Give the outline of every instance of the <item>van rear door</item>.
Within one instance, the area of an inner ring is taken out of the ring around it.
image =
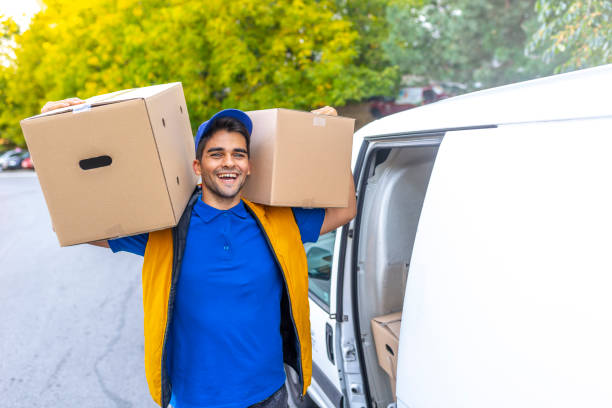
[[[496,128],[447,132],[438,152],[418,225],[405,294],[399,349],[397,384],[398,406],[407,408],[448,407],[612,407],[612,259],[610,255],[612,246],[612,119],[593,119],[500,126]]]

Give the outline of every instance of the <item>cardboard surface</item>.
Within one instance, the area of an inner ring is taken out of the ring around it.
[[[398,312],[374,318],[371,321],[372,330],[376,348],[379,364],[384,371],[389,375],[394,399],[396,395],[396,381],[397,359],[402,312]]]
[[[80,105],[22,120],[21,126],[37,172],[54,228],[61,246],[69,245],[136,234],[171,227],[177,224],[197,181],[191,167],[194,156],[194,144],[181,83],[122,91],[89,99],[98,102],[88,105]]]
[[[251,138],[251,173],[243,191],[243,196],[252,201],[263,204],[277,206],[326,207],[348,207],[348,201],[350,166],[355,119],[323,115],[285,109],[269,109],[246,112],[253,122],[253,130]]]

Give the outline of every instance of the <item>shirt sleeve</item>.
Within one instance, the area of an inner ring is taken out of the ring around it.
[[[292,208],[294,216],[300,232],[303,243],[310,242],[316,242],[318,239],[325,215],[325,209],[319,208],[310,209],[295,207]]]
[[[148,233],[142,234],[126,237],[109,240],[107,241],[111,250],[115,253],[121,251],[129,252],[137,255],[144,256],[145,251],[148,240]]]

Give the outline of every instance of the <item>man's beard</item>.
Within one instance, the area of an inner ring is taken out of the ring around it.
[[[202,176],[202,181],[207,190],[213,194],[223,199],[232,199],[236,197],[242,190],[247,180],[248,176],[244,177],[244,178],[238,188],[234,194],[229,194],[224,192],[219,189],[217,184],[212,180],[212,177],[216,177],[216,174],[211,177],[210,175]]]

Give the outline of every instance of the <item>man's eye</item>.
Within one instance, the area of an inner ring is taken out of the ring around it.
[[[220,153],[212,153],[211,156],[217,158],[222,157],[222,154]]]
[[[234,157],[239,158],[245,158],[246,156],[246,154],[242,153],[234,153]]]

